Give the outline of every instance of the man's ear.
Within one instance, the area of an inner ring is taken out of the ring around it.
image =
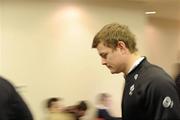
[[[121,50],[126,50],[127,48],[124,42],[122,41],[118,41],[117,45],[117,49],[118,48]]]

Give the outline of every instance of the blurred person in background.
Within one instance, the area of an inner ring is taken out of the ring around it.
[[[177,88],[177,89],[179,95],[179,99],[180,97],[180,63],[176,63],[175,65],[176,69],[175,81]]]
[[[180,51],[179,49],[177,56],[177,61],[179,62],[175,63],[174,68],[175,66],[175,73],[174,77],[177,88],[178,93],[179,97],[180,100]]]
[[[50,112],[60,112],[62,110],[62,106],[61,103],[60,103],[62,99],[57,97],[51,97],[53,98],[49,98],[47,101],[47,107]]]
[[[69,106],[64,109],[64,113],[65,112],[72,114],[74,118],[73,120],[80,120],[81,117],[85,116],[86,112],[88,108],[87,102],[85,101],[80,101],[77,105]]]
[[[47,100],[47,105],[48,113],[47,120],[73,120],[72,116],[69,114],[65,112],[63,112],[64,107],[63,106],[61,102],[62,102],[62,99],[57,97],[52,97]]]
[[[111,96],[107,93],[100,93],[98,96],[98,103],[97,107],[96,116],[97,120],[121,120],[121,118],[119,117],[113,117],[110,113],[111,101],[112,103]]]
[[[33,120],[33,116],[32,116],[31,112],[26,104],[22,98],[18,93],[14,87],[9,81],[4,78],[0,77],[0,120]]]

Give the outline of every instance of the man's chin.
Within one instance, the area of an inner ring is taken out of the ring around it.
[[[110,71],[112,75],[113,74],[117,74],[118,73],[114,71]]]
[[[110,70],[111,74],[117,74],[121,72],[119,72]]]

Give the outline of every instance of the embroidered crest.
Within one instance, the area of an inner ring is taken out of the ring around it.
[[[164,108],[168,108],[168,107],[172,108],[173,106],[173,102],[169,96],[166,96],[163,101],[163,103],[162,103]]]

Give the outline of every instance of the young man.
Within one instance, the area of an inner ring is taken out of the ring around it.
[[[118,24],[117,23],[113,23],[105,26],[98,32],[94,38],[92,45],[92,48],[96,48],[101,58],[102,65],[105,65],[110,70],[112,74],[123,72],[125,75],[125,84],[122,103],[122,116],[123,120],[180,120],[180,103],[178,99],[178,95],[174,84],[172,79],[163,69],[159,67],[149,63],[145,57],[141,57],[137,52],[135,37],[133,33],[129,29],[127,26]]]
[[[31,113],[28,107],[24,101],[16,91],[15,89],[10,82],[5,79],[1,77],[0,78],[0,120],[33,120],[32,114]]]

